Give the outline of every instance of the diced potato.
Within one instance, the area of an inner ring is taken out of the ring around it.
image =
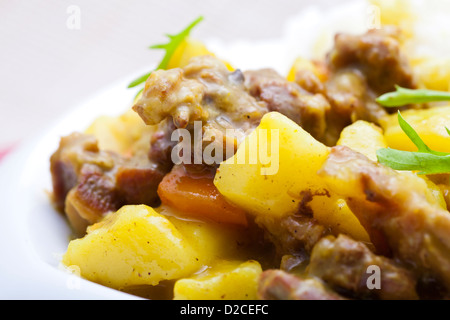
[[[446,58],[436,58],[422,58],[412,62],[415,73],[416,74],[421,85],[427,89],[445,91],[450,91],[450,59]]]
[[[235,155],[222,163],[217,171],[214,182],[219,191],[227,198],[250,212],[282,216],[293,212],[299,207],[296,198],[300,198],[300,193],[305,190],[320,190],[324,187],[321,182],[316,179],[316,173],[321,167],[329,152],[329,148],[316,140],[299,126],[280,113],[272,112],[265,115],[257,129],[251,133],[239,147]],[[264,166],[260,154],[265,155],[270,154],[270,163]],[[259,136],[266,140],[260,142]],[[274,148],[269,154],[272,143]],[[267,139],[268,134],[272,135]],[[249,159],[254,157],[259,159]]]
[[[319,80],[323,82],[327,79],[328,75],[327,76],[327,71],[313,61],[306,59],[302,57],[298,57],[294,62],[288,74],[287,79],[287,80],[292,82],[295,81],[297,72],[303,70],[311,71]]]
[[[365,229],[361,225],[359,221],[348,206],[346,201],[338,196],[330,193],[330,197],[314,197],[310,204],[309,204],[314,214],[314,218],[322,224],[331,228],[336,234],[341,233],[352,236],[355,239],[366,242],[370,242],[369,236]]]
[[[143,136],[147,137],[152,130],[152,126],[146,126],[137,113],[130,109],[130,110],[121,115],[116,117],[112,116],[102,116],[94,120],[92,124],[85,130],[85,133],[94,135],[98,140],[100,150],[107,150],[117,152],[121,154],[125,154],[133,151],[133,147]],[[146,139],[145,143],[147,148],[149,139]]]
[[[420,109],[416,110],[412,109],[404,111],[402,113],[403,118],[412,126],[426,144],[433,150],[444,152],[450,152],[450,136],[446,131],[445,127],[450,128],[450,106],[437,106],[429,109]],[[402,130],[399,125],[398,121],[397,114],[393,114],[381,119],[381,125],[384,130],[384,135],[389,147],[400,150],[411,151],[417,151],[417,148]]]
[[[429,202],[432,203],[439,205],[442,209],[447,209],[447,203],[444,194],[443,190],[426,176],[422,175],[417,175],[417,176],[425,181],[428,189],[424,194]]]
[[[212,265],[216,259],[238,259],[246,260],[251,256],[252,240],[248,235],[245,228],[228,225],[192,220],[187,220],[184,218],[177,218],[181,215],[172,208],[162,206],[156,209],[156,210],[166,217],[183,236],[185,240],[189,242],[192,248],[198,252],[198,256],[203,265]]]
[[[382,129],[376,125],[363,120],[359,120],[343,129],[341,133],[340,138],[337,143],[337,145],[344,145],[354,150],[363,154],[373,161],[377,161],[376,151],[381,148],[385,148],[388,146],[383,134]]]
[[[208,50],[206,46],[200,41],[188,37],[182,41],[173,54],[169,62],[168,61],[167,69],[177,68],[182,68],[186,66],[193,57],[205,55],[209,55],[216,56],[212,52]],[[227,62],[223,61],[229,70],[232,71],[233,69],[231,65]]]
[[[438,186],[441,191],[441,193],[444,199],[446,206],[447,210],[450,210],[450,186],[447,184],[439,184]]]
[[[342,205],[338,198],[328,192],[326,185],[322,179],[317,176],[317,171],[321,168],[329,153],[329,148],[316,140],[308,133],[295,123],[280,113],[272,112],[265,115],[257,129],[249,135],[239,147],[235,156],[222,163],[217,171],[214,182],[219,191],[230,201],[259,217],[280,217],[297,212],[306,192],[312,195],[314,200],[309,204],[314,213],[314,217],[320,222],[330,226],[336,233],[343,232],[352,236],[356,239],[368,241],[367,234],[359,222],[346,205]],[[252,159],[259,154],[258,159]]]
[[[89,228],[87,235],[83,238],[71,241],[62,261],[64,265],[69,266],[76,265],[80,270],[81,276],[87,279],[114,288],[119,289],[135,285],[156,285],[161,281],[189,277],[200,268],[203,262],[198,253],[169,220],[149,207],[144,205],[125,206],[115,213],[108,215],[105,219]]]
[[[257,288],[259,275],[263,272],[260,265],[257,261],[248,261],[243,263],[235,261],[219,261],[214,267],[190,278],[178,280],[175,284],[174,291],[174,300],[181,300],[255,300],[257,297]]]

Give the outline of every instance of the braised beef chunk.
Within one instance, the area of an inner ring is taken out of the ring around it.
[[[301,215],[290,215],[276,220],[268,219],[257,219],[256,222],[261,228],[265,230],[266,237],[274,244],[279,258],[280,258],[286,255],[301,255],[304,253],[309,254],[316,243],[324,236],[330,234],[330,230],[317,222],[314,218],[308,217]]]
[[[153,72],[147,80],[142,96],[135,104],[133,108],[141,117],[146,124],[152,125],[167,121],[173,122],[174,127],[170,128],[170,123],[165,124],[165,129],[169,130],[157,137],[153,143],[156,147],[156,152],[163,151],[163,157],[166,157],[166,151],[171,144],[167,142],[170,137],[169,132],[179,128],[186,128],[192,132],[195,121],[199,121],[203,132],[202,138],[204,146],[217,141],[225,151],[230,144],[234,151],[239,142],[243,140],[246,134],[257,126],[261,118],[267,111],[267,107],[246,92],[243,83],[242,74],[238,71],[230,72],[220,60],[210,56],[204,56],[192,59],[186,67],[167,70],[160,70]],[[233,135],[227,135],[227,129],[233,129]]]
[[[306,68],[299,68],[295,73],[294,77],[295,83],[305,90],[311,93],[316,94],[324,94],[325,92],[324,80],[321,80],[311,69],[304,67]],[[328,77],[328,69],[325,63],[320,62],[316,61],[312,61],[312,64],[321,70],[321,72],[325,74],[323,77],[324,78]]]
[[[395,262],[385,257],[376,255],[363,243],[354,240],[344,235],[340,235],[336,238],[332,236],[324,237],[315,245],[310,258],[310,262],[308,266],[308,275],[318,277],[327,283],[330,287],[350,293],[356,298],[372,298],[392,300],[419,299],[415,289],[417,282],[413,273]],[[378,290],[368,285],[368,281],[373,272],[370,268],[372,266],[379,268],[380,280]]]
[[[280,270],[265,270],[260,277],[258,287],[258,298],[264,300],[344,300],[346,299],[330,289],[318,278],[302,277],[296,276]]]
[[[176,128],[171,118],[169,118],[159,123],[156,130],[152,135],[150,139],[150,148],[149,152],[148,157],[150,161],[156,163],[163,169],[168,172],[172,168],[173,164],[171,157],[171,153],[173,148],[178,142],[171,139],[172,133]]]
[[[315,83],[318,79],[312,82],[310,72],[304,70],[305,76],[300,73],[296,75],[297,82],[313,92],[320,92],[325,96],[331,106],[326,114],[326,130],[325,135],[320,141],[330,146],[334,146],[343,128],[358,120],[363,120],[379,124],[379,120],[387,114],[387,110],[378,104],[375,99],[383,93],[395,90],[395,85],[410,88],[417,88],[417,83],[413,76],[412,70],[405,55],[401,50],[396,29],[383,29],[379,30],[370,30],[362,35],[340,34],[336,35],[334,45],[328,54],[326,60],[328,69],[327,76],[320,87]]]
[[[319,174],[329,182],[330,189],[343,197],[369,234],[373,243],[377,246],[380,242],[377,237],[382,238],[382,249],[376,248],[383,252],[386,244],[392,256],[410,265],[421,276],[433,276],[440,281],[450,290],[450,213],[427,197],[427,187],[425,182],[411,173],[401,173],[375,162],[356,152],[346,147],[339,146],[333,148],[323,168]]]
[[[331,107],[326,116],[326,134],[323,141],[327,145],[332,146],[336,144],[341,132],[345,127],[358,120],[363,120],[377,124],[381,118],[387,115],[387,111],[375,101],[376,95],[369,87],[363,74],[358,69],[344,69],[333,72],[325,83],[325,95],[329,102]]]
[[[90,164],[84,164],[81,170],[77,185],[75,188],[75,192],[80,201],[90,210],[95,211],[101,214],[105,212],[117,210],[121,204],[114,181],[114,177],[107,175],[97,166]]]
[[[59,147],[56,152],[52,155],[50,163],[53,185],[54,202],[58,208],[66,213],[71,224],[79,235],[84,233],[87,226],[99,221],[106,213],[117,210],[125,204],[141,204],[154,205],[158,204],[157,188],[166,172],[164,168],[150,161],[147,157],[138,154],[130,158],[111,152],[99,150],[97,140],[92,136],[79,133],[74,133],[61,139]]]
[[[334,73],[326,83],[326,96],[330,102],[334,113],[339,117],[351,122],[358,120],[363,120],[376,123],[379,123],[379,119],[387,115],[386,110],[375,102],[376,95],[369,88],[363,75],[358,70],[344,69]]]
[[[325,115],[330,108],[329,103],[322,94],[313,94],[303,89],[295,83],[287,80],[272,69],[262,69],[255,71],[247,71],[244,73],[246,86],[250,94],[258,99],[266,103],[269,111],[276,111],[286,116],[301,126],[318,140],[321,140],[326,130]]]
[[[53,187],[53,201],[56,208],[60,211],[64,211],[64,205],[66,197],[68,193],[72,188],[76,186],[77,182],[77,174],[71,164],[60,160],[53,160],[51,163],[52,183]]]
[[[104,173],[97,165],[87,164],[83,165],[78,178],[78,183],[74,188],[69,191],[65,201],[65,211],[69,221],[78,235],[82,235],[86,227],[99,221],[106,213],[118,210],[123,203],[122,199],[119,195],[114,182],[114,177]]]
[[[365,76],[370,87],[378,94],[380,94],[395,90],[395,85],[410,88],[416,88],[417,85],[410,66],[406,57],[401,50],[398,38],[398,30],[389,28],[383,29],[373,29],[361,35],[353,35],[340,33],[335,36],[334,48],[330,51],[327,58],[332,71],[351,67],[360,70]]]
[[[94,164],[105,170],[110,170],[114,165],[113,155],[104,152],[100,152],[96,139],[92,136],[79,133],[74,133],[66,137],[61,138],[59,147],[51,157],[50,162],[50,169],[52,177],[54,203],[60,211],[64,210],[65,198],[70,190],[77,185],[80,172],[84,164]]]
[[[133,162],[117,168],[116,179],[116,185],[119,194],[126,204],[139,204],[156,205],[159,201],[157,194],[157,188],[159,183],[163,178],[166,173],[157,167],[149,164],[143,165],[136,165],[135,167]]]

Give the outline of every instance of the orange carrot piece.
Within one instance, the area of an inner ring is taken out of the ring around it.
[[[174,167],[170,173],[165,176],[159,185],[158,190],[158,194],[162,203],[179,211],[189,217],[201,219],[211,220],[215,222],[247,226],[247,221],[246,212],[240,208],[228,202],[219,192],[213,183],[214,175],[208,172],[196,172],[189,168],[180,165]]]

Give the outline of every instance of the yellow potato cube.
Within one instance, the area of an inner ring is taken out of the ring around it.
[[[219,261],[214,267],[194,276],[190,278],[178,280],[175,284],[174,291],[174,300],[256,300],[257,296],[257,288],[259,275],[263,272],[260,264],[256,261],[248,261],[243,263],[235,261]]]
[[[344,145],[354,150],[363,154],[373,161],[377,161],[376,151],[381,148],[385,148],[388,146],[384,136],[381,128],[374,124],[363,120],[359,120],[343,129],[341,133],[340,138],[337,143],[337,145]]]
[[[298,71],[305,70],[310,71],[322,82],[326,80],[328,76],[326,71],[318,67],[313,61],[306,59],[302,57],[298,57],[294,62],[287,76],[287,80],[293,82],[296,80],[296,74]]]
[[[79,268],[82,277],[87,279],[113,288],[120,289],[135,285],[157,285],[160,281],[188,277],[200,269],[202,263],[197,252],[169,220],[144,204],[135,206],[125,206],[118,211],[110,214],[102,221],[90,227],[85,237],[71,241],[61,263],[69,267],[74,265]]]
[[[194,57],[206,55],[210,55],[215,56],[215,54],[208,50],[206,46],[200,41],[188,37],[182,41],[173,54],[167,65],[167,69],[178,68],[182,68],[186,66],[190,61]],[[229,63],[223,61],[229,70],[232,71],[233,69]]]
[[[316,140],[308,133],[284,115],[276,112],[272,112],[265,115],[257,129],[251,133],[239,147],[235,155],[222,163],[216,174],[214,183],[220,192],[233,202],[250,212],[258,214],[265,214],[281,216],[294,212],[298,207],[297,201],[301,198],[300,193],[305,190],[323,190],[323,185],[316,177],[316,173],[321,167],[329,152],[329,148]]]
[[[346,205],[342,205],[338,198],[330,194],[325,183],[317,174],[329,154],[329,148],[316,140],[307,132],[295,123],[280,113],[272,112],[265,115],[257,129],[250,134],[239,147],[235,155],[222,163],[217,171],[214,182],[220,193],[224,195],[229,201],[243,208],[259,218],[278,218],[297,212],[305,194],[313,195],[313,200],[309,204],[314,214],[314,218],[332,228],[335,233],[343,232],[350,235],[359,240],[368,240],[367,234],[359,222]]]
[[[97,118],[93,122],[85,131],[85,133],[93,135],[98,139],[99,149],[113,151],[122,154],[133,152],[133,145],[137,143],[141,138],[145,136],[145,147],[148,148],[149,134],[154,129],[150,126],[146,126],[137,113],[130,109],[130,110],[119,116],[102,116]]]
[[[370,238],[366,231],[361,225],[359,221],[348,206],[345,200],[334,194],[330,193],[329,197],[314,197],[310,203],[310,207],[314,214],[314,218],[322,224],[329,227],[336,234],[342,233],[348,235],[357,240],[366,242],[370,242]]]
[[[421,85],[428,89],[434,90],[445,91],[450,91],[450,58],[432,58],[425,58],[417,59],[417,61],[413,61],[413,67],[416,74]]]
[[[412,109],[404,111],[402,113],[403,118],[412,126],[422,139],[431,149],[443,152],[450,152],[450,136],[446,131],[445,127],[450,128],[450,106],[438,106],[428,109],[420,109],[416,110]],[[399,125],[398,121],[397,114],[393,114],[385,117],[380,121],[381,125],[384,130],[384,135],[389,147],[395,149],[409,151],[417,151],[417,148],[402,130]]]
[[[431,203],[439,205],[442,209],[447,209],[447,205],[442,189],[428,178],[427,176],[414,174],[418,177],[424,180],[426,184],[427,188],[426,192],[424,192],[424,194],[428,201]]]
[[[198,257],[202,265],[209,265],[214,264],[217,259],[239,259],[246,260],[250,257],[253,244],[245,231],[245,227],[238,227],[231,225],[227,225],[210,222],[183,219],[177,218],[177,212],[172,208],[162,207],[155,209],[166,217],[181,234],[194,250],[198,253]]]

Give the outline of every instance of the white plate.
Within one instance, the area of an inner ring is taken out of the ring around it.
[[[99,115],[119,115],[130,107],[136,90],[126,89],[127,85],[133,77],[124,81],[119,82],[92,98],[64,118],[58,121],[54,127],[23,145],[6,157],[0,166],[0,193],[2,201],[0,216],[0,299],[138,299],[137,297],[102,286],[80,278],[60,268],[59,261],[62,254],[66,251],[70,235],[70,229],[63,215],[59,214],[51,205],[47,194],[51,189],[51,178],[49,168],[51,154],[57,149],[60,137],[75,131],[82,131]]]

